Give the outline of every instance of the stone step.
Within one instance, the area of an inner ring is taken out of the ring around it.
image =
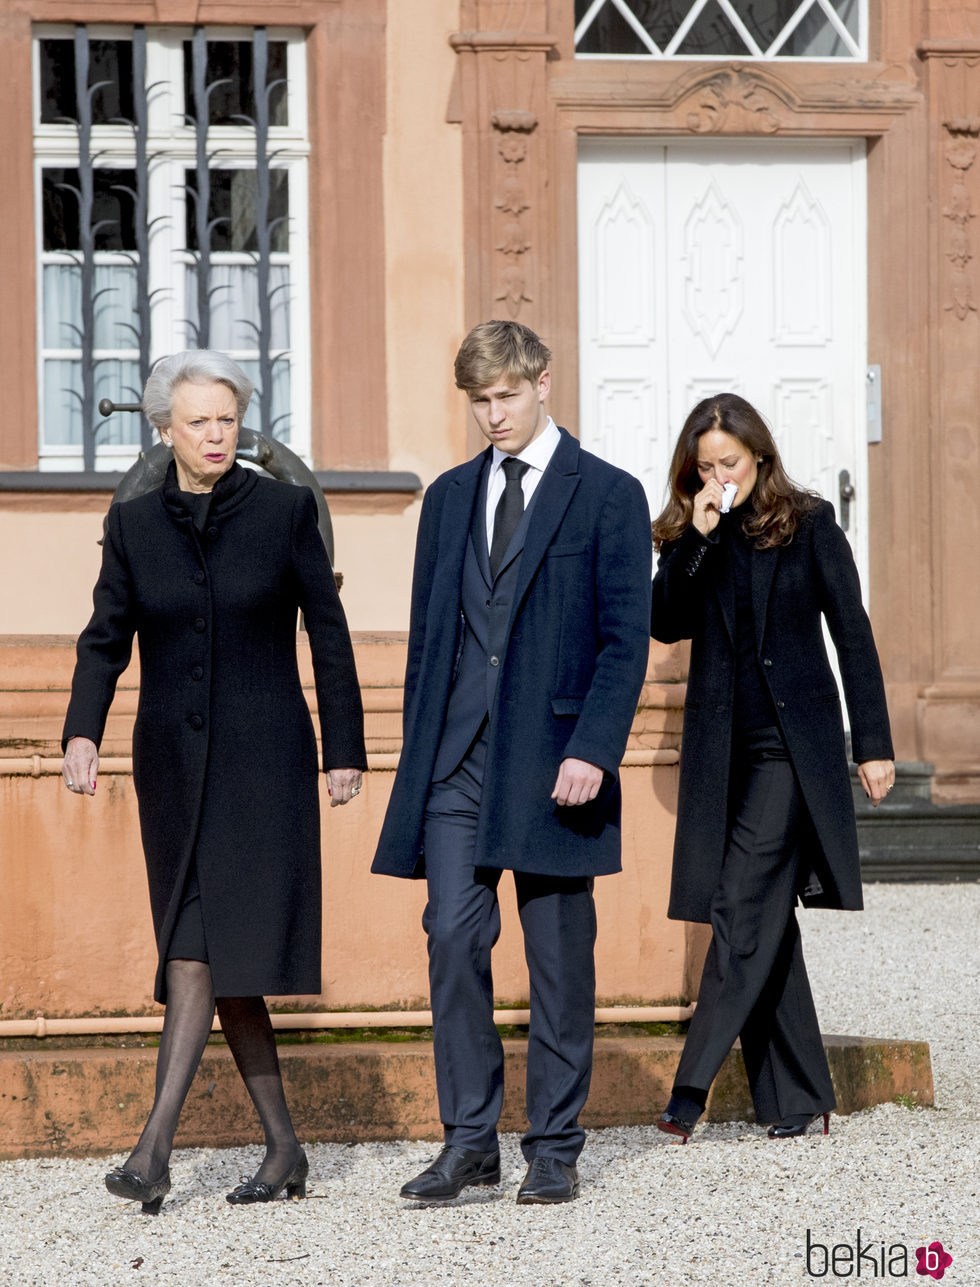
[[[865,882],[899,882],[928,881],[941,882],[974,881],[980,879],[980,804],[934,804],[931,799],[933,765],[922,762],[898,762],[894,789],[876,809],[871,806],[859,783],[856,768],[852,767],[852,789],[855,806],[862,876]]]
[[[47,1047],[0,1051],[0,1158],[126,1154],[135,1143],[152,1102],[157,1048]],[[431,1043],[416,1040],[281,1043],[280,1057],[287,1094],[300,1140],[356,1142],[396,1139],[440,1139]],[[682,1038],[621,1033],[597,1035],[591,1095],[581,1121],[587,1128],[654,1123],[664,1108],[682,1047]],[[850,1113],[903,1096],[921,1106],[933,1105],[932,1073],[928,1043],[844,1036],[824,1036],[841,1113]],[[218,1041],[209,1045],[185,1105],[177,1141],[178,1147],[228,1147],[261,1141],[257,1119],[226,1046]],[[752,1109],[740,1053],[736,1049],[729,1056],[713,1088],[708,1107],[709,1120],[752,1120]],[[511,1037],[504,1041],[506,1068],[502,1131],[522,1131],[526,1124],[523,1110],[526,1042]]]

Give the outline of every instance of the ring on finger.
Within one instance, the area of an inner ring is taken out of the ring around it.
[[[351,787],[350,793],[351,797],[357,796],[360,792],[362,788],[358,785],[356,785]]]

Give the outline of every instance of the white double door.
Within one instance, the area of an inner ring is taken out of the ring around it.
[[[583,445],[641,478],[654,515],[663,508],[671,451],[688,412],[700,399],[725,390],[742,394],[766,416],[791,477],[833,501],[841,518],[840,475],[845,470],[855,494],[848,507],[847,530],[866,584],[867,510],[865,151],[863,142],[705,141],[670,143],[581,140],[579,159],[580,424]]]

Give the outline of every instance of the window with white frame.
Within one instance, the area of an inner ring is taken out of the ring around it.
[[[306,120],[305,51],[302,33],[268,28],[120,28],[85,25],[37,28],[34,39],[36,204],[40,258],[38,278],[40,468],[124,469],[151,439],[143,417],[131,413],[99,414],[100,399],[136,403],[152,363],[165,354],[196,346],[220,349],[236,359],[257,386],[246,422],[309,457],[308,133]]]
[[[867,0],[575,0],[575,49],[577,57],[636,57],[707,59],[749,59],[867,60]]]

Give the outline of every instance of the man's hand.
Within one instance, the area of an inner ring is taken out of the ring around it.
[[[557,779],[551,798],[561,806],[573,806],[588,803],[596,798],[603,779],[603,770],[585,761],[567,757],[560,765]]]

